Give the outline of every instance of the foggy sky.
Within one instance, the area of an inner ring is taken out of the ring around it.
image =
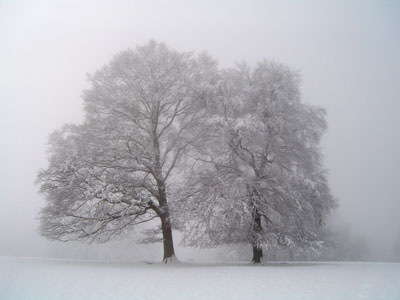
[[[353,232],[366,238],[372,250],[384,257],[395,257],[395,244],[400,245],[400,173],[400,6],[398,1],[177,1],[44,1],[14,1],[0,0],[0,230],[0,254],[37,255],[43,253],[48,245],[37,233],[38,222],[35,218],[44,201],[37,193],[38,188],[34,183],[38,170],[46,166],[46,146],[48,135],[63,124],[80,122],[83,116],[81,90],[87,87],[86,73],[92,73],[110,60],[113,54],[154,39],[180,51],[206,51],[219,61],[221,67],[233,66],[234,62],[244,60],[252,64],[264,58],[281,62],[301,72],[302,78],[301,88],[303,101],[327,108],[328,131],[323,140],[323,152],[333,195],[339,200],[340,206],[336,215],[337,222],[344,224]]]

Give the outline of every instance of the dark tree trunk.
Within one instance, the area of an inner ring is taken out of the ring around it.
[[[167,263],[175,258],[175,255],[173,241],[172,230],[169,217],[169,213],[165,214],[167,215],[166,217],[164,212],[164,215],[161,219],[161,223],[163,238],[163,244],[164,250],[163,263]]]
[[[173,241],[171,222],[169,209],[167,201],[167,198],[164,181],[157,181],[158,187],[159,199],[158,199],[160,206],[160,214],[159,214],[161,221],[161,226],[163,237],[163,244],[164,250],[163,263],[167,263],[175,259],[175,255]]]
[[[165,180],[162,175],[162,169],[160,161],[160,149],[159,142],[157,134],[157,127],[155,126],[153,130],[153,136],[154,158],[154,177],[156,181],[158,190],[158,198],[159,206],[158,215],[161,220],[161,226],[163,237],[163,243],[164,251],[163,262],[166,263],[173,261],[175,257],[171,224],[170,217],[169,209],[167,199]]]
[[[252,262],[256,264],[257,263],[261,263],[261,258],[263,257],[263,253],[262,248],[261,246],[255,245],[253,243],[253,255]]]
[[[255,206],[253,216],[254,216],[253,225],[252,232],[253,230],[253,239],[252,243],[253,251],[253,255],[252,262],[255,263],[261,263],[261,259],[263,256],[263,252],[262,247],[259,243],[258,238],[259,234],[262,230],[261,215],[257,208]]]

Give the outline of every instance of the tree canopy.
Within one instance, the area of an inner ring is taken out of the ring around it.
[[[263,61],[253,68],[243,63],[232,69],[219,70],[215,61],[205,54],[198,55],[172,50],[164,44],[151,41],[143,46],[120,52],[106,65],[89,78],[90,86],[83,94],[85,118],[82,124],[65,126],[51,135],[49,141],[49,166],[39,172],[38,182],[47,202],[40,215],[42,234],[47,238],[61,241],[82,240],[105,242],[113,237],[130,231],[135,226],[158,218],[160,225],[150,230],[147,241],[163,241],[165,263],[175,258],[172,227],[185,231],[185,244],[199,246],[213,246],[225,243],[247,242],[253,246],[253,262],[260,262],[263,245],[278,245],[308,247],[318,246],[320,229],[326,217],[335,206],[335,201],[330,193],[319,147],[320,139],[326,128],[324,109],[302,103],[299,90],[300,76],[285,65]]]
[[[133,226],[157,218],[161,219],[161,226],[154,231],[151,238],[155,241],[158,232],[162,233],[161,239],[164,243],[164,261],[174,258],[174,251],[168,202],[168,184],[174,169],[199,133],[198,126],[204,116],[202,106],[207,97],[207,91],[212,84],[216,67],[214,61],[204,54],[195,57],[189,53],[180,53],[170,49],[165,45],[152,41],[136,50],[126,50],[116,55],[112,61],[89,78],[91,87],[83,93],[86,116],[82,125],[68,125],[52,134],[49,144],[49,167],[38,174],[38,181],[41,185],[40,191],[46,196],[47,204],[41,214],[41,230],[43,235],[51,239],[64,240],[90,239],[102,242],[129,229]]]
[[[191,161],[194,167],[190,171],[191,175],[182,191],[182,199],[180,209],[187,211],[187,218],[184,223],[187,245],[211,246],[223,243],[250,242],[253,246],[253,261],[259,262],[262,255],[262,245],[276,245],[317,247],[319,240],[318,232],[326,216],[335,207],[335,202],[330,193],[319,147],[320,139],[326,128],[323,109],[301,103],[299,88],[299,75],[282,64],[265,62],[260,63],[253,69],[245,64],[224,72],[219,91],[210,104],[208,126],[213,129],[214,135],[207,144],[193,155]]]

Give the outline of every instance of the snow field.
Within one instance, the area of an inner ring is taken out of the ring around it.
[[[344,299],[400,300],[400,264],[392,263],[312,263],[270,264],[259,266],[248,264],[226,264],[222,265],[190,264],[185,263],[168,265],[163,264],[129,263],[110,263],[5,257],[0,257],[0,300],[29,300],[33,299],[50,300],[72,299],[98,300],[107,299],[160,300],[169,299],[178,300],[189,299],[193,300],[202,299],[212,300],[217,299],[241,300],[250,299],[273,299],[310,300],[316,299],[333,300]]]

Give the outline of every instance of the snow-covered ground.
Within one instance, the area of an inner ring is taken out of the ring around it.
[[[321,299],[325,300],[334,299],[357,299],[390,300],[400,299],[400,264],[392,263],[308,263],[268,264],[260,267],[248,264],[178,264],[172,265],[137,263],[108,263],[28,258],[0,257],[0,300],[27,299],[55,300],[60,299],[77,299],[94,300],[109,299],[157,300],[170,299],[174,300],[187,299],[193,300],[200,299],[277,299],[304,300]]]

